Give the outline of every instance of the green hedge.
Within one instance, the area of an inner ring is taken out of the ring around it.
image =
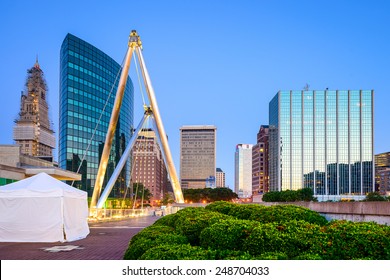
[[[182,215],[176,220],[175,227],[177,232],[187,237],[190,244],[193,245],[199,245],[200,237],[202,230],[211,225],[217,222],[222,220],[231,219],[231,217],[220,213],[208,211],[199,211],[195,217],[192,212],[190,215]]]
[[[276,205],[269,207],[263,207],[261,210],[253,212],[249,219],[257,221],[264,223],[281,222],[286,221],[296,220],[307,221],[305,222],[321,225],[325,225],[328,223],[325,217],[321,216],[318,212],[313,211],[307,208],[293,205]]]
[[[302,221],[291,220],[280,223],[275,222],[271,223],[260,224],[252,230],[249,236],[244,241],[242,250],[247,251],[253,255],[259,255],[271,253],[284,253],[290,260],[303,254],[315,254],[320,252],[322,242],[319,241],[325,237],[321,230],[321,226]]]
[[[243,242],[249,235],[254,227],[260,223],[251,221],[244,220],[228,219],[216,223],[206,228],[201,232],[200,237],[200,242],[201,246],[208,249],[225,250],[236,250],[241,251]]]
[[[160,218],[154,225],[144,229],[132,238],[124,256],[125,259],[175,260],[242,260],[256,259],[271,260],[344,260],[355,259],[390,260],[390,227],[366,222],[358,223],[343,221],[334,221],[330,223],[317,213],[306,208],[290,205],[265,206],[253,205],[241,205],[224,202],[216,202],[204,208],[186,208],[174,214]]]
[[[317,200],[313,195],[313,190],[309,188],[302,188],[304,189],[296,190],[274,191],[265,193],[261,199],[265,202],[284,202],[303,201],[317,201]]]
[[[346,260],[351,259],[365,259],[386,260],[390,260],[390,228],[387,226],[379,225],[373,222],[334,221],[324,228],[324,232],[326,236],[325,242],[322,245],[322,255],[324,259],[342,259]]]
[[[159,245],[166,244],[171,244],[169,245],[178,244],[186,244],[189,242],[185,236],[176,234],[162,234],[155,239],[151,239],[144,237],[137,238],[128,248],[125,253],[124,259],[129,260],[135,260],[142,256],[146,251]]]

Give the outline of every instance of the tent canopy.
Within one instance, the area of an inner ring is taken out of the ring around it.
[[[87,198],[87,193],[85,192],[70,186],[52,177],[45,173],[40,173],[36,175],[1,187],[0,188],[0,197],[64,197],[62,196],[77,198]]]
[[[72,241],[84,238],[89,234],[89,230],[87,221],[88,213],[87,193],[70,186],[44,173],[39,174],[23,180],[0,187],[0,242],[39,242]]]

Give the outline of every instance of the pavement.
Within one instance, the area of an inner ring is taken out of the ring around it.
[[[122,260],[130,239],[142,229],[154,223],[160,217],[156,216],[150,216],[146,217],[139,217],[116,221],[89,223],[90,233],[86,238],[76,241],[63,243],[59,242],[46,243],[40,242],[0,242],[0,260]]]

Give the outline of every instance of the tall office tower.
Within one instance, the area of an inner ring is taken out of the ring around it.
[[[221,168],[217,168],[216,171],[216,187],[219,188],[224,188],[225,186],[225,173]]]
[[[297,190],[305,187],[312,188],[319,199],[339,199],[344,196],[357,195],[363,196],[374,190],[373,119],[373,91],[367,90],[342,90],[332,91],[327,90],[323,91],[279,91],[269,104],[269,122],[270,130],[269,134],[270,166],[270,190],[276,191],[287,190]]]
[[[390,152],[385,152],[387,153],[383,153],[375,155],[375,189],[381,193],[381,194],[385,194],[386,192],[386,190],[380,187],[381,176],[380,175],[381,171],[385,170],[389,168],[390,170]]]
[[[183,189],[206,188],[206,183],[210,186],[214,179],[214,185],[215,187],[216,165],[216,127],[212,125],[197,125],[195,126],[182,126],[180,129],[180,174],[181,186]]]
[[[257,144],[252,147],[252,190],[253,194],[261,194],[268,191],[269,187],[268,160],[268,156],[269,142],[268,144],[269,126],[267,125],[261,125],[259,131],[257,135]]]
[[[27,76],[25,91],[21,94],[21,102],[20,111],[16,120],[15,121],[16,124],[13,133],[13,137],[16,143],[21,146],[21,153],[27,155],[37,157],[51,161],[53,160],[53,150],[55,147],[55,142],[54,131],[52,130],[48,112],[47,93],[47,87],[43,73],[37,60],[35,64],[31,69],[27,70],[28,75]]]
[[[163,196],[163,191],[167,189],[168,180],[167,179],[167,172],[161,150],[157,140],[155,132],[151,129],[143,129],[140,133],[135,143],[131,153],[132,162],[131,183],[142,183],[150,192],[153,196],[152,199],[154,203],[157,200],[162,200]]]
[[[235,157],[235,192],[239,198],[248,198],[252,196],[252,150],[253,144],[239,144],[236,146]]]
[[[60,59],[60,98],[59,111],[60,115],[59,122],[59,164],[61,168],[82,174],[82,181],[74,182],[74,186],[86,191],[91,197],[108,127],[120,75],[121,66],[105,53],[90,44],[71,34],[67,34],[61,46]],[[131,136],[133,123],[133,85],[129,77],[126,87],[110,155],[103,187],[111,176]],[[111,193],[112,197],[122,197],[125,192],[125,188],[131,183],[128,174],[130,167],[130,161],[128,161],[117,181]],[[100,124],[95,131],[97,123]]]

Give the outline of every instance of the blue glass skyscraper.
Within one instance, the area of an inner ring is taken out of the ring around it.
[[[374,105],[373,101],[374,93],[369,90],[345,90],[332,91],[326,90],[324,91],[279,91],[269,104],[269,122],[270,190],[275,191],[300,189],[305,187],[312,188],[315,195],[321,196],[325,199],[339,198],[343,196],[356,195],[363,195],[374,190],[374,153],[373,140],[374,116],[373,118]]]
[[[79,182],[75,182],[74,186],[86,191],[91,195],[95,180],[112,110],[119,79],[121,66],[105,53],[90,44],[71,34],[67,34],[61,46],[60,59],[60,104],[59,109],[60,113],[59,126],[59,167],[76,172],[78,169],[83,179]],[[127,82],[120,114],[115,134],[103,187],[111,175],[131,136],[133,124],[133,85],[130,77]],[[121,197],[130,180],[129,174],[130,162],[128,162],[117,181],[116,185],[111,193],[112,196]],[[95,132],[96,125],[101,117],[100,122]],[[104,108],[104,114],[100,115]]]

